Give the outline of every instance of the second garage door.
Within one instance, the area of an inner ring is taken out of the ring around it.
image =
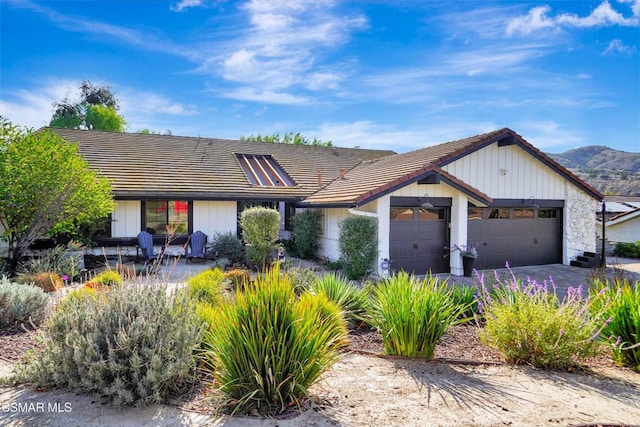
[[[479,255],[474,265],[476,269],[503,268],[506,262],[511,266],[536,265],[562,263],[562,208],[470,208],[468,218],[468,243],[476,245]]]

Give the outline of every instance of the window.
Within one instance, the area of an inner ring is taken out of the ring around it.
[[[489,212],[488,218],[491,219],[509,219],[509,209],[491,209]]]
[[[419,208],[418,213],[418,218],[421,220],[433,220],[444,219],[445,209],[433,208],[428,209],[424,208]]]
[[[468,220],[482,220],[483,216],[483,210],[479,208],[468,208]]]
[[[538,214],[538,218],[548,219],[553,218],[557,218],[557,210],[555,209],[539,209]]]
[[[241,237],[241,228],[239,222],[241,212],[248,208],[258,206],[274,209],[280,212],[280,202],[274,201],[238,201],[237,206],[238,221],[237,228],[237,235]],[[290,202],[284,202],[284,229],[291,232],[293,230],[292,219],[296,212],[295,204]],[[281,218],[283,213],[281,212]]]
[[[296,185],[295,183],[274,159],[269,155],[259,155],[237,154],[237,158],[245,173],[251,185],[257,186],[278,187],[291,187]]]
[[[143,201],[143,229],[154,235],[161,235],[166,234],[175,227],[175,234],[190,234],[190,230],[189,217],[192,210],[192,203],[184,200],[151,200],[147,201]]]
[[[391,208],[390,213],[390,219],[393,220],[412,220],[413,218],[413,209],[411,208]]]
[[[532,209],[514,209],[514,219],[530,219],[534,218],[534,210]]]

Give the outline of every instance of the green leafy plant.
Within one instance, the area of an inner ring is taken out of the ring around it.
[[[221,390],[227,394],[236,411],[254,408],[263,413],[279,413],[296,404],[308,395],[308,388],[317,381],[322,373],[334,364],[346,343],[347,333],[340,309],[323,295],[314,295],[307,293],[297,298],[287,275],[281,275],[277,267],[261,275],[242,292],[237,291],[233,302],[219,306],[215,331],[207,336],[209,350],[203,353]]]
[[[463,319],[469,319],[479,315],[478,303],[476,298],[477,294],[477,290],[475,286],[461,285],[452,285],[452,291],[451,296],[455,305],[465,307],[467,308],[460,313],[459,317]]]
[[[38,238],[51,237],[62,234],[73,237],[83,225],[92,223],[96,220],[105,217],[116,208],[109,181],[92,169],[79,153],[77,143],[67,141],[51,130],[25,130],[0,117],[0,212],[0,221],[3,230],[1,237],[9,243],[9,271],[16,272],[19,262],[30,245]]]
[[[368,274],[372,269],[378,254],[377,241],[378,224],[376,218],[360,216],[352,216],[344,219],[341,224],[339,238],[340,257],[342,265],[342,270],[349,279],[357,280],[362,278]]]
[[[322,212],[317,209],[309,209],[293,215],[293,229],[292,236],[294,243],[294,251],[297,256],[304,259],[314,259],[319,248],[319,242],[322,232]]]
[[[604,327],[601,334],[602,339],[610,343],[613,347],[613,357],[615,362],[621,365],[630,367],[640,373],[640,282],[636,282],[633,286],[628,280],[624,279],[612,283],[600,281],[594,282],[589,295],[598,302],[605,301],[593,305],[592,308],[597,314],[603,304],[606,309],[605,316],[611,319]]]
[[[225,278],[230,281],[234,289],[242,289],[245,285],[251,281],[251,271],[244,269],[233,269],[225,272]]]
[[[375,294],[370,311],[374,326],[380,331],[385,345],[385,353],[390,354],[429,359],[433,357],[436,344],[450,326],[459,323],[459,314],[465,310],[464,306],[456,305],[453,300],[451,287],[431,275],[422,280],[403,271],[379,282],[375,288]]]
[[[222,300],[222,295],[226,281],[225,273],[218,268],[205,270],[189,278],[186,282],[186,286],[189,296],[196,301],[205,302],[212,305],[218,305]]]
[[[307,291],[311,288],[311,284],[317,279],[317,274],[314,270],[307,268],[296,267],[287,269],[287,275],[295,291],[296,295],[300,295]]]
[[[210,251],[218,257],[228,259],[231,264],[241,262],[244,258],[244,249],[241,241],[234,232],[226,232],[222,233],[216,233],[213,237]]]
[[[102,286],[115,286],[122,285],[123,279],[121,275],[117,271],[111,270],[106,270],[95,277],[92,282],[100,284]]]
[[[259,207],[251,207],[241,212],[240,222],[243,239],[246,245],[246,254],[249,262],[258,268],[267,266],[272,252],[275,248],[275,243],[279,237],[279,232],[280,216],[277,210],[257,206]]]
[[[59,245],[51,249],[42,251],[40,256],[29,259],[26,263],[21,266],[21,274],[30,274],[32,275],[45,272],[52,272],[56,273],[60,276],[67,276],[71,281],[80,277],[82,263],[79,255],[72,255],[67,252],[67,246]]]
[[[104,397],[106,401],[117,406],[128,405],[139,406],[163,402],[169,394],[180,389],[181,385],[193,379],[196,365],[194,351],[201,341],[201,327],[190,301],[185,293],[168,293],[165,286],[139,285],[115,287],[108,293],[97,293],[91,290],[75,291],[73,295],[62,301],[59,307],[51,316],[47,325],[47,334],[44,338],[44,348],[17,371],[16,381],[32,383],[38,386],[68,388],[76,391],[95,393]]]
[[[353,285],[338,275],[331,273],[318,278],[311,282],[310,291],[315,294],[323,294],[330,300],[336,303],[341,309],[349,327],[354,328],[363,323],[372,323],[368,314],[368,310],[370,303],[369,297],[364,290]]]
[[[517,364],[526,363],[538,367],[556,369],[578,365],[586,359],[597,354],[599,345],[596,339],[606,321],[604,306],[595,312],[589,308],[594,304],[594,299],[583,299],[580,288],[569,288],[567,297],[560,302],[554,292],[549,292],[547,282],[542,284],[529,280],[525,284],[513,275],[510,280],[499,281],[494,290],[488,290],[481,281],[479,303],[486,323],[480,334],[481,340],[486,344],[500,351],[508,362]]]
[[[634,243],[627,243],[621,242],[616,244],[613,251],[613,255],[622,257],[635,258],[640,258],[640,241]]]
[[[27,285],[10,282],[5,275],[0,280],[0,314],[0,329],[6,329],[11,327],[18,323],[26,323],[30,321],[36,325],[42,323],[46,316],[49,297],[41,288],[31,285]]]

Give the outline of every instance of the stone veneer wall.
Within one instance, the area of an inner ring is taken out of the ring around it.
[[[578,255],[581,255],[583,251],[596,252],[596,233],[595,229],[598,201],[587,194],[581,191],[573,185],[568,182],[566,184],[566,194],[564,214],[564,229],[563,242],[564,252],[563,263],[567,264]]]

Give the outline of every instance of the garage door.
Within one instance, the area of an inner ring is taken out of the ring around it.
[[[424,274],[428,272],[437,273],[449,272],[449,258],[443,257],[447,252],[444,248],[448,246],[448,237],[449,207],[426,208],[416,207],[392,207],[390,221],[390,254],[391,268],[396,271],[405,271],[416,274]]]
[[[480,269],[495,268],[503,268],[508,260],[510,266],[538,265],[562,262],[562,208],[470,208],[468,216],[468,243],[477,245],[479,255],[473,267]]]

